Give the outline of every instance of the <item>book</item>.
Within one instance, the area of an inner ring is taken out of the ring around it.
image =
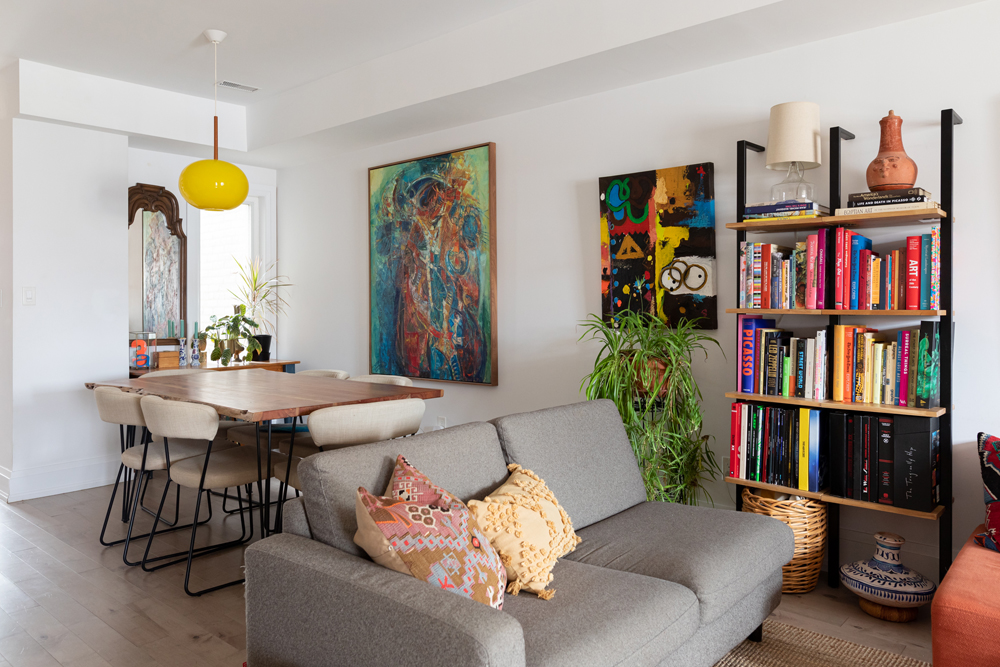
[[[826,309],[827,305],[827,262],[828,240],[828,229],[824,228],[817,231],[816,272],[816,308],[820,310]]]
[[[897,404],[895,395],[896,387],[896,375],[898,347],[896,342],[886,345],[883,376],[883,404],[893,406]]]
[[[795,368],[795,373],[794,377],[795,383],[795,398],[806,398],[806,377],[807,355],[806,345],[802,339],[792,339],[796,341],[795,349],[795,356],[794,360]]]
[[[915,211],[934,211],[939,208],[939,203],[931,201],[923,201],[925,202],[905,203],[889,204],[872,207],[838,208],[835,212],[835,216],[847,216],[894,212]]]
[[[817,277],[816,273],[817,253],[817,245],[818,241],[816,233],[807,237],[806,292],[806,309],[816,309],[817,305]]]
[[[895,308],[899,310],[907,309],[906,295],[907,273],[906,248],[894,251],[896,256],[895,269],[895,292],[896,296],[895,303]]]
[[[799,408],[798,466],[798,475],[796,489],[809,491],[809,457],[810,435],[810,410],[807,408]]]
[[[908,368],[907,407],[916,407],[917,403],[917,370],[920,329],[909,329],[909,353]]]
[[[920,286],[919,296],[920,310],[930,310],[931,279],[931,250],[932,240],[930,234],[923,234],[921,238]]]
[[[777,202],[760,202],[747,204],[744,209],[746,213],[762,213],[780,211],[789,211],[811,209],[827,212],[829,207],[807,199],[791,199]]]
[[[852,497],[857,500],[866,500],[864,484],[864,472],[862,444],[863,438],[862,436],[864,427],[864,415],[859,415],[855,414],[853,419],[851,441],[853,457],[853,473],[854,481],[853,485],[854,493]]]
[[[906,310],[920,310],[920,287],[921,253],[922,238],[918,236],[909,236],[906,240]]]
[[[938,474],[939,456],[939,419],[896,415],[894,419],[893,437],[895,442],[894,475],[893,497],[895,506],[930,513],[939,502],[939,478]]]
[[[829,492],[833,495],[847,498],[847,476],[849,469],[848,465],[847,446],[848,441],[846,432],[847,424],[847,413],[834,411],[829,414],[830,480]]]
[[[807,262],[807,242],[796,242],[794,253],[795,275],[795,304],[794,308],[806,308]]]
[[[807,410],[809,425],[808,456],[808,490],[811,492],[817,492],[821,491],[820,460],[820,443],[821,439],[820,418],[820,411],[813,409]]]
[[[761,278],[760,287],[761,291],[760,298],[761,308],[771,308],[770,302],[771,280],[771,253],[774,246],[766,243],[761,245]]]
[[[731,406],[730,443],[728,476],[733,477],[737,476],[738,468],[737,462],[738,458],[739,419],[739,404],[734,402]]]
[[[932,197],[931,193],[921,188],[909,188],[905,189],[884,190],[875,192],[869,192],[853,193],[847,196],[848,205],[875,204],[891,199],[904,198],[923,198],[919,200],[926,200]]]
[[[869,482],[869,502],[878,502],[878,449],[879,445],[878,424],[879,416],[871,415],[866,415],[866,431],[868,460]]]
[[[859,499],[867,502],[871,501],[871,492],[870,463],[871,459],[869,431],[870,420],[870,416],[866,415],[862,415],[856,421],[857,426],[856,435],[856,441],[858,442],[860,455],[861,477],[860,482],[861,494]]]
[[[747,468],[746,464],[748,452],[747,441],[749,430],[749,410],[751,406],[745,403],[741,404],[740,415],[740,433],[741,439],[739,451],[739,477],[746,480]]]
[[[935,226],[932,230],[931,263],[931,290],[930,305],[931,309],[940,309],[940,305],[941,301],[940,296],[940,245],[941,241],[940,228]]]
[[[776,221],[783,220],[792,220],[809,219],[821,217],[827,215],[814,210],[806,210],[802,211],[795,211],[780,213],[744,214],[743,221],[760,220],[772,220]]]
[[[846,327],[843,325],[835,325],[833,333],[833,354],[832,395],[833,400],[842,400],[843,394],[844,372],[844,366],[843,362],[844,356],[845,332]]]
[[[804,388],[805,398],[814,399],[815,375],[816,339],[810,338],[805,340],[806,346],[805,365],[806,363]]]
[[[881,416],[877,418],[878,424],[878,470],[877,503],[893,505],[894,452],[893,427],[893,416]]]
[[[897,367],[897,404],[901,407],[908,407],[909,368],[910,348],[910,331],[906,330],[900,330],[897,335],[898,346]]]
[[[790,336],[790,333],[776,330],[769,330],[764,335],[766,354],[765,365],[766,363],[766,382],[763,394],[771,395],[779,395],[778,389],[779,375],[779,355],[783,340],[787,340]]]
[[[754,386],[753,382],[755,373],[756,349],[756,333],[757,329],[773,328],[776,324],[774,319],[767,320],[758,318],[744,318],[741,330],[741,378],[740,391],[744,393],[754,393]]]
[[[855,482],[854,472],[856,459],[854,445],[854,423],[858,416],[853,413],[847,413],[845,429],[846,447],[846,454],[847,458],[845,475],[846,487],[846,497],[854,499],[858,499],[858,491]]]
[[[834,309],[844,309],[843,291],[844,275],[844,248],[845,228],[839,227],[834,230]]]
[[[860,254],[862,250],[871,250],[871,240],[855,233],[851,238],[850,251],[851,272],[850,277],[850,309],[855,310],[859,309],[859,280],[861,263]]]
[[[940,326],[938,321],[922,321],[920,327],[920,333],[917,366],[917,381],[916,408],[934,408],[940,406]]]
[[[856,336],[857,328],[853,327],[845,327],[844,342],[844,356],[842,360],[843,376],[843,394],[838,400],[846,402],[854,402],[854,376],[855,360],[856,356],[855,351]]]
[[[843,308],[850,309],[851,297],[852,255],[852,238],[857,234],[844,228],[843,234],[844,238],[843,259],[844,264],[843,277],[843,288],[844,292],[842,296]]]

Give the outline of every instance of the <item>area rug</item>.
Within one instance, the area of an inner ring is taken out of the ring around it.
[[[763,641],[759,643],[745,640],[714,667],[930,667],[930,663],[849,642],[773,621],[766,620],[764,624]]]

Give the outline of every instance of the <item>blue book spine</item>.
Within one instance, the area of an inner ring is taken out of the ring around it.
[[[771,308],[781,308],[781,270],[782,260],[774,258],[772,258],[771,283]]]
[[[755,393],[753,381],[754,377],[756,353],[756,329],[761,328],[775,328],[775,319],[744,319],[740,336],[740,391],[744,393]]]
[[[820,492],[819,465],[820,454],[819,450],[820,434],[820,410],[809,410],[809,492]]]
[[[921,236],[921,254],[920,277],[920,310],[926,310],[930,309],[931,275],[932,234],[925,234]]]

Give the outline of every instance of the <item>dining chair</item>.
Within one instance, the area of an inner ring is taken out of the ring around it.
[[[402,399],[398,400],[330,407],[317,410],[309,415],[308,429],[315,450],[325,451],[387,440],[414,434],[419,430],[426,406],[422,399]],[[281,462],[274,464],[272,473],[280,482],[278,515],[276,520],[277,530],[281,529],[282,510],[288,486],[301,491],[298,473],[298,465],[301,460],[318,452],[307,449],[300,454],[297,433],[295,438],[289,442],[291,455]]]
[[[94,392],[100,418],[103,422],[119,425],[120,451],[122,456],[136,444],[136,429],[139,428],[139,442],[145,443],[148,433],[139,403],[140,396],[111,387],[96,387]],[[110,516],[118,491],[122,489],[122,503],[121,519],[122,523],[128,522],[130,513],[131,486],[134,482],[131,468],[126,467],[122,461],[119,467],[99,539],[103,546],[112,546],[123,543],[125,539],[106,543],[105,535]]]
[[[309,370],[298,371],[294,374],[301,376],[306,376],[325,377],[334,379],[347,380],[350,376],[348,372],[340,370],[324,369],[313,369]]]
[[[164,452],[171,481],[181,487],[197,489],[194,517],[191,527],[190,545],[187,551],[151,557],[149,553],[155,537],[165,497],[161,499],[142,561],[144,571],[153,571],[186,561],[184,588],[186,595],[195,596],[242,583],[243,578],[197,591],[191,591],[190,581],[193,559],[247,543],[254,535],[253,511],[249,513],[249,532],[247,528],[246,514],[240,511],[241,533],[239,538],[195,548],[203,491],[236,487],[238,500],[242,502],[241,489],[246,488],[248,496],[252,501],[252,488],[255,483],[262,498],[261,482],[271,477],[270,473],[257,455],[256,448],[234,447],[218,451],[215,445],[219,422],[216,410],[206,405],[177,401],[170,401],[154,396],[143,396],[141,406],[148,429],[152,434],[163,438]],[[206,448],[204,454],[171,463],[172,449],[171,439],[204,441]],[[284,460],[282,455],[275,452],[272,459]],[[148,563],[159,563],[151,568]]]
[[[402,386],[413,386],[412,379],[404,377],[392,375],[371,374],[367,375],[362,375],[348,378],[352,381],[364,382],[380,384],[388,384]]]

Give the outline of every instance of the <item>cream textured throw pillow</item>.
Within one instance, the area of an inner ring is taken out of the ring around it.
[[[572,551],[581,540],[573,531],[570,519],[546,485],[537,475],[517,464],[508,465],[511,474],[507,481],[481,501],[469,501],[468,506],[480,527],[498,553],[506,569],[508,584],[507,592],[516,596],[521,589],[536,593],[541,599],[550,599],[556,591],[545,588],[553,579],[551,572],[558,558]]]

